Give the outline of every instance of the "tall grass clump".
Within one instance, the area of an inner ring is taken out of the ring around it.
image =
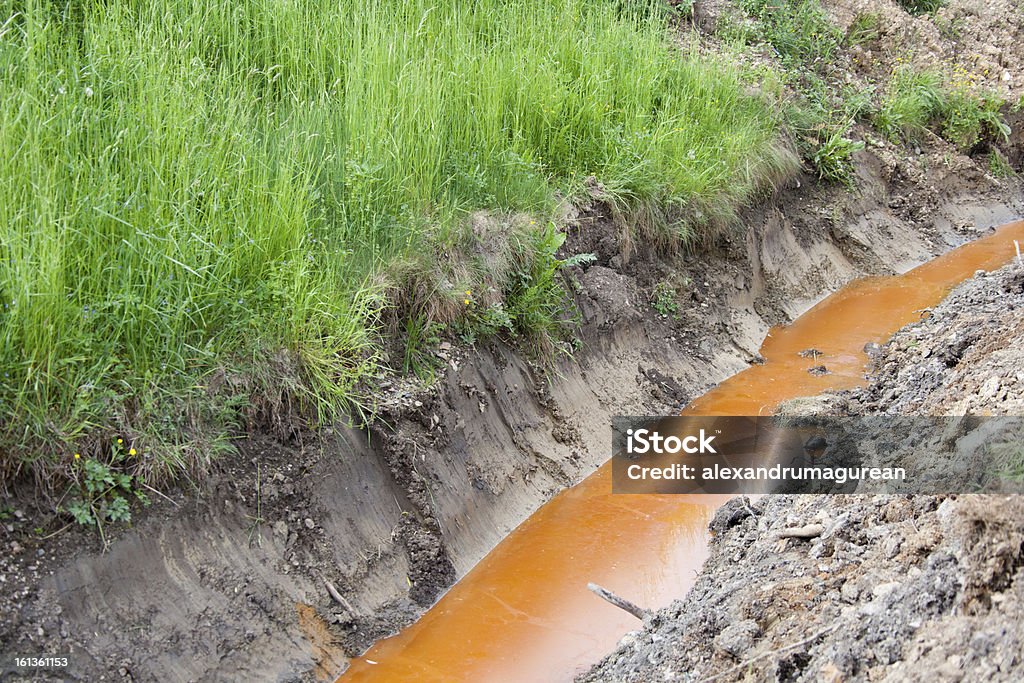
[[[819,67],[829,62],[841,45],[843,34],[831,21],[818,0],[740,0],[739,4],[758,24],[758,37],[769,43],[789,66]]]
[[[969,151],[980,143],[1008,137],[1010,130],[1002,116],[1003,100],[994,94],[978,92],[970,75],[963,72],[955,72],[948,77],[934,70],[920,70],[904,64],[895,68],[874,118],[874,123],[878,129],[892,139],[919,140],[930,130],[965,151]]]
[[[930,14],[936,12],[946,4],[946,0],[897,0],[898,4],[904,8],[909,13],[915,15]]]
[[[728,216],[787,163],[777,143],[778,119],[767,103],[746,93],[742,73],[704,56],[679,52],[669,34],[662,4],[580,0],[154,0],[144,3],[50,0],[0,0],[0,475],[33,474],[41,481],[71,469],[74,449],[99,458],[118,437],[137,447],[129,468],[149,481],[199,471],[243,416],[272,418],[290,404],[329,420],[367,400],[359,385],[380,363],[377,319],[386,302],[376,284],[389,263],[449,239],[471,210],[546,215],[559,195],[575,195],[593,175],[621,207],[666,206],[665,217]]]

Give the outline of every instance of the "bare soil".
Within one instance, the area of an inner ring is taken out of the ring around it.
[[[951,415],[1024,415],[1024,310],[1024,263],[1015,262],[991,274],[982,272],[956,290],[938,307],[925,313],[925,319],[901,330],[886,346],[875,367],[876,380],[867,388],[851,395],[847,408],[856,413]]]

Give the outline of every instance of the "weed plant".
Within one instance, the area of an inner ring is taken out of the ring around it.
[[[1008,137],[1010,131],[1000,112],[1004,102],[996,96],[976,93],[968,74],[959,73],[948,79],[936,71],[915,69],[905,64],[895,68],[880,105],[874,116],[874,126],[893,140],[901,138],[911,141],[919,140],[928,131],[934,131],[966,152],[982,141]]]

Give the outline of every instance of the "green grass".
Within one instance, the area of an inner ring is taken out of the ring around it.
[[[759,24],[757,38],[762,39],[771,45],[787,65],[821,66],[829,62],[841,45],[843,38],[841,31],[831,22],[818,0],[740,0],[739,5]]]
[[[982,141],[1006,138],[1010,131],[1001,114],[1004,102],[995,95],[976,92],[969,78],[963,74],[955,74],[949,79],[936,71],[921,71],[902,64],[895,69],[873,119],[876,127],[892,139],[920,140],[927,131],[932,131],[965,151],[969,151]]]
[[[894,140],[903,137],[910,139],[920,138],[940,115],[944,106],[943,77],[936,71],[919,71],[907,66],[902,66],[895,69],[874,119],[875,126],[882,132]]]
[[[882,20],[882,16],[878,13],[874,12],[860,12],[854,18],[846,32],[845,43],[850,46],[863,45],[869,44],[877,40],[881,34],[880,29]]]
[[[0,0],[0,477],[30,472],[40,481],[70,468],[73,451],[99,458],[119,436],[139,451],[129,469],[151,483],[202,470],[234,428],[301,410],[324,421],[369,404],[361,383],[382,364],[381,325],[403,261],[441,256],[466,239],[467,212],[481,209],[496,215],[549,216],[559,196],[576,196],[592,174],[623,212],[660,216],[659,229],[681,237],[731,214],[789,164],[778,142],[778,117],[769,104],[748,94],[743,73],[704,55],[678,51],[661,4],[555,0],[287,0],[159,0],[143,3]],[[539,283],[512,283],[513,306],[527,306],[524,297],[550,293],[549,273],[541,267]],[[475,277],[434,286],[429,295],[457,301]]]
[[[935,12],[946,4],[946,0],[897,0],[898,4],[902,6],[905,10],[911,14],[918,15],[931,13]]]

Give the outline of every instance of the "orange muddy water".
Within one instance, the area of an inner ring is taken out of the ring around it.
[[[372,647],[364,656],[355,659],[339,682],[565,682],[612,650],[622,634],[639,626],[639,621],[588,592],[587,582],[595,582],[640,605],[656,609],[685,594],[707,554],[707,522],[726,496],[611,495],[610,468],[606,465],[578,485],[559,494],[519,526],[412,626]],[[850,388],[862,383],[867,359],[862,347],[869,342],[881,342],[939,302],[951,288],[981,269],[992,270],[1008,262],[1014,255],[1013,239],[1024,241],[1024,222],[1014,223],[899,276],[858,279],[818,304],[791,325],[771,330],[761,349],[766,364],[747,368],[691,403],[684,415],[769,415],[781,401],[830,389]],[[807,372],[814,365],[825,365],[832,374],[816,376]],[[813,347],[822,355],[808,359],[797,354]]]

